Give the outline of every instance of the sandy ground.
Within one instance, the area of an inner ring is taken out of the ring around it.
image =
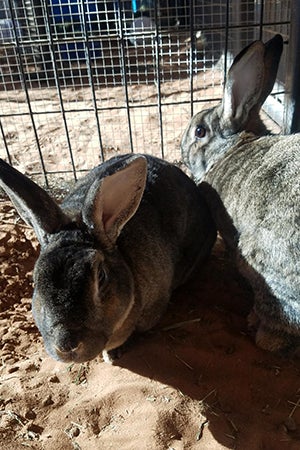
[[[21,450],[25,448],[52,450],[117,450],[178,450],[185,449],[295,450],[300,448],[300,363],[267,353],[256,347],[246,325],[246,316],[251,306],[252,294],[237,272],[219,239],[209,260],[194,280],[176,292],[168,310],[158,327],[151,332],[137,338],[124,355],[112,365],[103,362],[100,357],[86,364],[69,366],[52,360],[45,352],[42,341],[31,316],[32,270],[38,247],[32,231],[22,223],[8,202],[1,201],[0,255],[0,340],[0,447],[4,450]]]

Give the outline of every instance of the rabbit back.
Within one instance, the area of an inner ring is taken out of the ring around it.
[[[269,325],[273,323],[275,329],[284,329],[288,333],[300,335],[300,176],[300,136],[263,137],[252,143],[250,148],[247,144],[227,153],[225,158],[206,175],[204,183],[200,186],[210,205],[217,227],[227,243],[233,249],[237,249],[238,264],[243,275],[250,280],[257,297],[255,308],[260,317],[264,317]]]

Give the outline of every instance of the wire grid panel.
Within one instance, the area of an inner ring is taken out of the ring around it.
[[[0,155],[25,173],[42,176],[47,183],[59,177],[77,177],[78,172],[88,170],[101,161],[118,153],[143,152],[163,157],[173,161],[180,158],[179,145],[183,131],[191,115],[197,110],[214,104],[221,98],[223,81],[232,56],[253,39],[280,32],[288,33],[290,8],[289,1],[280,7],[275,0],[264,1],[222,0],[216,1],[200,0],[132,1],[56,0],[40,1],[0,0],[0,132],[3,142]]]

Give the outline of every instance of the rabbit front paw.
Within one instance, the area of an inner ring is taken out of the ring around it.
[[[104,362],[109,364],[113,364],[115,360],[121,358],[124,352],[124,350],[123,346],[120,346],[120,347],[107,351],[108,350],[103,350],[102,353],[102,357]]]
[[[268,328],[260,323],[256,333],[255,339],[256,343],[260,348],[273,352],[277,352],[284,349],[288,347],[288,343],[285,337],[276,333],[272,330]]]

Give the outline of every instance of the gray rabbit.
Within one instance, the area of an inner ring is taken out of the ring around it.
[[[41,245],[41,251],[34,270],[34,290],[32,308],[35,321],[43,337],[46,349],[51,356],[60,361],[84,362],[97,356],[102,350],[107,359],[108,352],[122,345],[134,331],[146,331],[157,323],[165,309],[173,290],[187,280],[209,254],[216,237],[216,230],[208,209],[195,183],[178,168],[171,164],[154,157],[143,155],[124,155],[113,158],[92,170],[75,187],[59,206],[44,189],[0,159],[0,184],[10,197],[22,218],[33,227]]]
[[[183,137],[181,146],[183,158],[193,174],[207,200],[219,231],[228,245],[235,252],[240,271],[249,281],[254,291],[255,297],[254,309],[249,316],[249,324],[256,329],[256,343],[267,350],[299,353],[300,343],[300,135],[270,135],[259,116],[260,108],[273,87],[284,42],[279,34],[265,44],[257,40],[242,51],[235,59],[229,71],[222,102],[213,108],[199,112],[192,119]]]

